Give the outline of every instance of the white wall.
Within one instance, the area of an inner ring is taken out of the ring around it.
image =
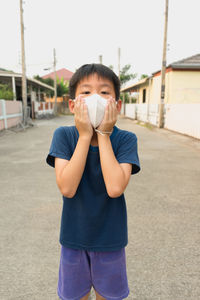
[[[182,134],[186,134],[193,137],[198,138],[200,139],[200,103],[193,103],[191,104],[166,104],[165,106],[166,110],[165,121],[165,128],[182,133]]]
[[[0,99],[0,130],[7,129],[11,127],[13,127],[20,123],[22,120],[22,102],[20,101],[13,101]]]
[[[200,103],[194,103],[190,104],[165,104],[164,128],[171,130],[194,137],[200,139]],[[134,104],[125,104],[125,116],[145,122],[149,123],[153,125],[158,126],[159,112],[159,104],[138,104],[132,103]],[[124,111],[122,107],[121,113],[123,114]]]

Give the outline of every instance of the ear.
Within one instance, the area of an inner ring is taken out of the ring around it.
[[[70,98],[68,102],[69,104],[69,108],[71,113],[74,113],[74,108],[75,104],[73,100],[71,99]]]
[[[116,105],[118,113],[120,113],[122,105],[122,100],[120,99],[118,99],[117,103],[117,107]]]

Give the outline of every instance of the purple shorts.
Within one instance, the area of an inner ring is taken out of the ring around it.
[[[79,300],[90,292],[92,286],[99,294],[107,300],[121,300],[128,297],[129,291],[126,268],[126,261],[125,248],[116,251],[106,252],[102,252],[82,250],[72,249],[61,245],[61,252],[57,292],[61,300]]]

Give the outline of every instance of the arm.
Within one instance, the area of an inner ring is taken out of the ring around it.
[[[118,197],[123,193],[129,181],[131,174],[132,165],[128,163],[118,163],[113,151],[111,142],[110,138],[107,134],[103,135],[97,133],[99,147],[101,167],[108,195],[113,198]],[[113,127],[117,120],[117,108],[115,104],[115,100],[111,98],[108,101],[105,111],[104,118],[98,129],[106,132],[112,131]]]
[[[91,139],[93,132],[89,119],[87,112],[87,107],[79,96],[75,104],[73,112],[75,113],[75,124],[79,132],[79,138],[74,152],[70,160],[60,159],[62,158],[56,158],[55,161],[56,181],[59,188],[62,194],[68,198],[72,198],[75,194],[80,182],[85,167],[86,161]]]
[[[58,186],[60,190],[63,195],[69,198],[72,198],[75,194],[81,179],[85,167],[86,161],[87,156],[90,143],[90,139],[86,138],[81,138],[81,136],[78,140],[75,150],[70,160],[69,161],[64,159],[59,158],[55,158],[55,162],[56,180]]]
[[[109,136],[107,135],[101,136],[103,135],[98,134],[98,140],[101,166],[104,179],[108,195],[112,198],[118,197],[123,193],[125,189],[128,184],[131,174],[131,171],[132,165],[127,163],[123,163],[119,164],[115,157],[112,147],[112,145]]]

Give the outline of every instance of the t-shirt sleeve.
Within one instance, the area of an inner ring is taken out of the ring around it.
[[[49,153],[46,158],[46,161],[50,166],[55,167],[55,157],[61,158],[63,159],[70,160],[71,156],[71,154],[69,140],[67,132],[63,127],[58,127],[54,132],[50,148]]]
[[[120,143],[117,154],[116,155],[116,159],[117,159],[119,163],[128,163],[132,164],[132,170],[131,174],[135,174],[139,172],[141,168],[140,165],[140,163],[138,155],[138,150],[137,137],[134,133],[130,132],[126,132],[128,133],[126,134],[121,138]]]

